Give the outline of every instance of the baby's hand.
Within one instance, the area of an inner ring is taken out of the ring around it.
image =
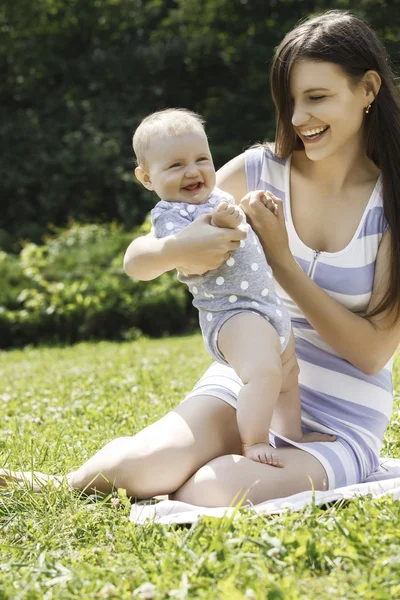
[[[270,465],[276,467],[283,468],[284,466],[279,456],[273,453],[274,448],[266,443],[258,443],[253,445],[249,445],[243,444],[242,447],[243,456],[252,460],[258,462]]]
[[[278,216],[278,205],[274,201],[272,196],[269,192],[265,192],[260,198],[265,207],[269,209],[275,216]]]
[[[221,201],[214,209],[212,213],[212,224],[220,227],[233,229],[240,225],[242,221],[242,215],[240,210],[238,206],[229,203],[225,201]]]

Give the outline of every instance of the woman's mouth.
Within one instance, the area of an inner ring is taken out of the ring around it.
[[[183,189],[191,193],[196,193],[203,189],[204,185],[205,184],[201,182],[198,182],[194,183],[184,187]]]
[[[310,130],[306,133],[304,132],[300,134],[302,139],[304,143],[308,144],[318,142],[324,135],[329,128],[329,126],[327,126],[323,128],[321,127]]]

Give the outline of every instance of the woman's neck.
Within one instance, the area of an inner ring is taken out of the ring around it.
[[[379,177],[380,171],[372,161],[362,152],[358,149],[344,149],[322,160],[310,160],[307,156],[304,150],[293,152],[292,165],[300,171],[302,175],[313,180],[315,184],[319,185],[331,194],[335,195],[339,195],[350,187],[366,183]]]

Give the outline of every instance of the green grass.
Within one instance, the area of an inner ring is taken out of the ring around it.
[[[367,598],[373,600],[400,597],[400,503],[388,498],[377,501],[368,498],[333,506],[326,510],[308,507],[301,512],[277,517],[254,516],[246,512],[236,520],[204,518],[194,527],[137,526],[129,522],[129,502],[121,495],[117,504],[49,488],[43,495],[35,495],[26,490],[0,492],[0,599],[129,599],[194,598],[238,600],[243,598],[274,599]],[[210,362],[200,335],[180,339],[146,340],[121,344],[105,343],[80,345],[63,349],[29,349],[0,354],[1,466],[63,474],[80,464],[107,441],[121,435],[130,435],[154,421],[179,402]],[[400,415],[398,394],[393,417],[382,454],[400,458]],[[400,390],[400,362],[398,358],[395,367],[395,382]]]

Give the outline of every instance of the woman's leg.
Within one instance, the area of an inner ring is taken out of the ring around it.
[[[67,476],[68,483],[73,488],[90,493],[96,490],[108,494],[114,487],[126,489],[128,496],[144,498],[173,492],[203,465],[218,456],[233,453],[240,453],[240,439],[237,426],[235,409],[220,399],[209,396],[195,396],[188,399],[159,420],[131,437],[123,437],[112,440],[101,449],[78,469]],[[63,478],[37,473],[25,472],[12,472],[3,468],[0,472],[0,486],[5,486],[12,482],[28,485],[35,491],[40,491],[50,480],[54,484],[61,484]]]
[[[240,453],[240,440],[237,426],[235,409],[220,399],[209,396],[196,396],[188,399],[158,421],[131,437],[118,438],[110,442],[67,478],[71,487],[88,492],[96,490],[107,493],[114,487],[127,489],[127,495],[142,498],[171,493],[183,485],[185,481],[203,465],[216,457],[231,453]]]
[[[243,504],[255,504],[275,498],[284,497],[307,490],[326,490],[328,485],[326,471],[320,462],[312,455],[299,449],[291,447],[279,448],[279,452],[285,466],[282,470],[272,466],[250,460],[242,456],[235,455],[223,456],[218,457],[203,466],[170,497],[171,499],[208,507],[228,506],[237,503],[244,498]]]

